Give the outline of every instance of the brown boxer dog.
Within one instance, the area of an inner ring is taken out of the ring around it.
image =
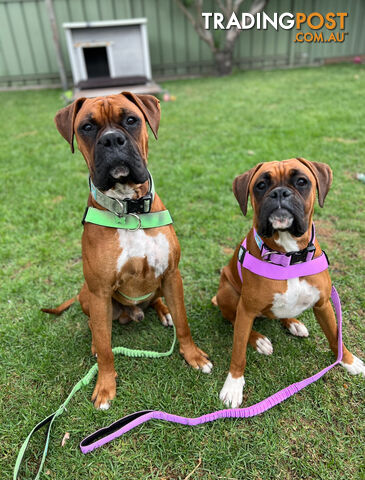
[[[308,332],[305,326],[295,318],[306,309],[313,307],[315,316],[326,336],[333,352],[337,357],[337,325],[335,315],[330,301],[331,289],[331,280],[327,270],[315,275],[285,280],[272,280],[243,269],[243,283],[241,283],[237,268],[237,259],[240,243],[228,265],[222,269],[217,295],[212,300],[213,304],[218,305],[224,317],[234,325],[233,348],[229,372],[219,397],[228,407],[237,408],[242,402],[242,391],[245,383],[244,376],[247,342],[260,353],[268,355],[274,352],[270,340],[252,329],[255,317],[279,318],[281,322],[293,335],[307,337]],[[319,205],[322,207],[332,181],[332,171],[328,165],[298,158],[289,160],[261,163],[234,179],[233,191],[244,215],[246,215],[249,194],[254,213],[253,226],[266,245],[275,252],[297,252],[307,247],[311,239],[312,231],[312,219],[317,188]],[[350,373],[365,375],[365,364],[343,347],[343,359],[342,364]],[[262,260],[252,227],[247,237],[247,250],[256,257]],[[314,259],[323,253],[316,239]]]
[[[92,337],[92,353],[97,355],[98,376],[92,399],[96,408],[107,409],[116,394],[116,374],[111,346],[112,320],[117,319],[122,323],[143,319],[143,310],[149,305],[155,308],[163,325],[175,325],[182,355],[193,368],[209,373],[213,367],[206,354],[194,344],[189,328],[184,303],[183,284],[178,266],[180,257],[180,246],[172,225],[149,229],[132,231],[106,227],[85,222],[82,240],[82,257],[85,282],[78,296],[65,302],[56,309],[43,309],[49,313],[60,314],[78,298],[84,313],[88,316]],[[127,198],[136,200],[147,194],[150,180],[147,168],[148,138],[146,121],[156,138],[160,120],[160,102],[152,95],[137,95],[127,92],[122,94],[89,99],[81,98],[58,112],[54,120],[60,133],[68,141],[74,153],[73,141],[74,137],[88,167],[91,179],[96,188],[109,197],[122,201]],[[156,193],[151,208],[151,212],[167,210]],[[87,205],[103,210],[90,193]],[[148,300],[137,301],[128,299],[147,296]],[[162,303],[161,296],[165,298],[167,307]]]

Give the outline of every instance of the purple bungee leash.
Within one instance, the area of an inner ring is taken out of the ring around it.
[[[152,419],[161,420],[190,426],[194,426],[226,418],[246,418],[258,415],[272,408],[319,379],[342,360],[343,351],[342,346],[342,315],[340,299],[334,286],[332,286],[331,297],[335,310],[338,323],[338,356],[335,362],[312,376],[285,388],[256,404],[245,408],[227,409],[217,411],[194,418],[180,416],[156,410],[144,410],[130,414],[91,434],[82,440],[80,445],[81,452],[85,454],[100,447],[140,425]],[[295,277],[313,275],[328,268],[327,256],[323,253],[317,258],[312,257],[303,263],[291,265],[285,267],[265,262],[254,257],[246,250],[246,238],[240,247],[245,251],[239,256],[238,269],[242,281],[242,267],[267,278],[282,279],[286,274],[286,279]]]

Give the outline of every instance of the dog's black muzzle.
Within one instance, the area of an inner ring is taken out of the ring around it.
[[[148,172],[145,164],[134,142],[129,135],[118,129],[119,130],[110,130],[101,135],[97,141],[95,148],[93,174],[92,176],[94,185],[101,190],[107,190],[113,187],[118,182],[122,183],[131,182],[137,184],[144,183],[148,178]]]
[[[259,235],[266,238],[270,238],[275,231],[269,217],[276,216],[279,218],[292,217],[293,221],[287,231],[293,235],[298,237],[304,234],[308,227],[308,220],[306,218],[303,199],[293,190],[287,187],[275,187],[266,194],[260,207],[258,222],[258,231]]]

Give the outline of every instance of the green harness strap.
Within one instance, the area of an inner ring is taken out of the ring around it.
[[[92,223],[98,225],[114,228],[130,230],[131,231],[141,229],[155,228],[164,226],[174,223],[168,210],[161,211],[142,214],[136,214],[132,213],[124,216],[119,216],[111,212],[97,209],[93,207],[87,207],[82,224],[83,223]]]
[[[147,294],[137,297],[132,297],[118,290],[117,293],[119,294],[128,300],[134,303],[142,302],[150,297],[155,293],[153,292],[151,292]]]
[[[40,476],[47,455],[51,430],[54,420],[63,413],[71,399],[82,387],[88,385],[96,374],[98,370],[98,366],[96,362],[90,369],[82,379],[75,385],[66,399],[56,411],[44,419],[34,427],[22,445],[19,451],[14,468],[13,475],[13,480],[17,480],[19,471],[22,461],[30,440],[34,433],[42,428],[43,426],[48,425],[45,444],[41,461],[36,476],[34,480],[38,480]],[[173,326],[174,335],[172,344],[170,348],[167,352],[158,352],[147,350],[136,350],[123,347],[116,347],[112,349],[115,356],[119,354],[131,357],[142,358],[160,358],[170,356],[174,349],[176,341],[176,330],[174,324]]]

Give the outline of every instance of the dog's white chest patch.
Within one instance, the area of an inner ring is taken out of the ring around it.
[[[163,274],[163,272],[168,268],[169,247],[169,243],[165,235],[161,233],[155,236],[147,235],[143,230],[131,231],[118,229],[119,241],[120,246],[123,249],[117,261],[117,270],[119,273],[128,260],[134,258],[147,258],[148,265],[154,269],[155,275],[156,278]]]
[[[313,307],[320,297],[320,291],[315,287],[311,285],[305,280],[301,280],[298,278],[295,278],[287,280],[287,291],[281,294],[279,293],[274,294],[273,305],[271,309],[276,318],[291,318],[297,316],[307,309]]]

